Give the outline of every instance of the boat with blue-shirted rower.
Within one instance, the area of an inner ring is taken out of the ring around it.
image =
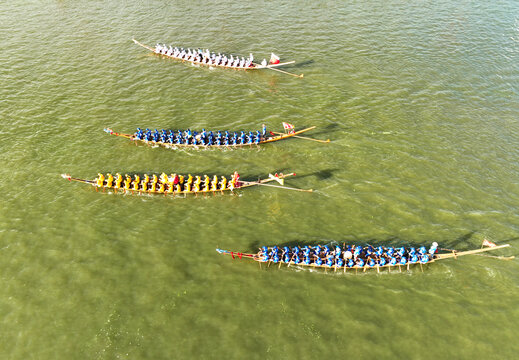
[[[411,266],[419,265],[423,271],[423,265],[451,258],[457,258],[461,256],[479,254],[511,246],[509,244],[497,245],[485,239],[480,249],[461,251],[446,249],[440,249],[435,241],[428,249],[424,246],[417,249],[413,247],[408,248],[378,247],[374,247],[370,245],[364,247],[352,245],[337,245],[331,248],[325,245],[294,247],[290,248],[286,246],[282,248],[277,246],[260,248],[256,254],[236,252],[226,250],[216,249],[218,253],[230,255],[234,258],[250,258],[255,261],[269,265],[274,264],[292,266],[300,266],[305,268],[331,270],[335,272],[341,269],[345,272],[350,269],[356,271],[360,270],[364,272],[370,269],[375,269],[379,272],[384,269],[390,270],[395,269],[402,270],[402,268],[409,270]],[[502,258],[507,260],[515,258],[513,256]]]

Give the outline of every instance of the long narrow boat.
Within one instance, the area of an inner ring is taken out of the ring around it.
[[[211,178],[206,175],[202,176],[191,176],[191,174],[186,176],[174,174],[168,175],[166,173],[149,175],[145,174],[122,175],[118,173],[114,176],[110,174],[98,174],[98,177],[92,180],[75,178],[67,174],[60,175],[70,181],[74,181],[88,184],[98,189],[124,193],[171,195],[176,196],[176,195],[203,194],[232,193],[236,190],[253,186],[266,186],[298,191],[305,192],[312,192],[312,190],[298,189],[284,186],[284,179],[296,175],[295,173],[284,174],[280,173],[275,175],[269,174],[268,178],[251,181],[245,181],[240,179],[239,175],[236,171],[229,180],[224,176],[219,177],[215,175]],[[280,185],[268,184],[271,182],[276,182]]]
[[[423,265],[451,258],[457,258],[461,256],[479,254],[511,246],[509,244],[497,245],[486,240],[482,243],[488,247],[465,251],[438,249],[438,243],[434,243],[428,248],[423,246],[417,249],[411,248],[374,247],[369,245],[365,247],[340,245],[332,247],[318,245],[314,247],[308,246],[290,248],[286,246],[282,248],[275,247],[263,247],[256,254],[236,252],[226,250],[216,249],[218,253],[230,255],[234,258],[249,258],[257,262],[269,265],[279,265],[296,266],[305,268],[330,270],[334,272],[352,270],[365,272],[369,269],[375,269],[379,272],[386,269],[390,272],[393,268],[402,272],[402,268],[409,270],[411,266],[420,266],[423,271]]]
[[[133,38],[134,43],[158,55],[177,60],[190,63],[194,65],[213,67],[230,69],[239,70],[250,70],[267,69],[271,69],[295,63],[295,61],[283,62],[282,64],[281,62],[274,64],[260,65],[262,64],[251,63],[250,66],[246,67],[227,65],[217,65],[213,63],[205,63],[201,61],[182,59],[184,58],[177,57],[170,53],[159,52],[156,48],[143,44]],[[302,75],[298,76],[302,78]]]
[[[162,129],[160,133],[156,132],[156,135],[146,134],[137,132],[133,134],[122,133],[116,132],[109,128],[103,129],[108,134],[129,139],[134,142],[154,146],[160,146],[171,149],[207,149],[211,148],[224,149],[249,148],[295,137],[325,143],[331,142],[329,139],[321,140],[304,137],[299,136],[299,135],[315,128],[315,126],[313,126],[299,130],[282,133],[275,132],[271,132],[265,136],[260,136],[255,140],[239,142],[241,141],[234,142],[228,136],[227,140],[224,135],[221,139],[217,141],[216,136],[212,134],[203,136],[194,131],[192,136],[178,136],[179,130],[166,130]],[[185,132],[180,129],[182,135]]]

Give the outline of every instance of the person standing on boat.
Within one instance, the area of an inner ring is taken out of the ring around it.
[[[265,124],[262,124],[262,135],[264,139],[266,136],[266,130],[267,132],[266,128],[267,129]]]
[[[240,176],[238,172],[236,170],[233,175],[234,185],[235,188],[237,188],[241,187],[241,183],[239,182]]]

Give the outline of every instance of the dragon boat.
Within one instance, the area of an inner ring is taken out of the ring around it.
[[[298,75],[290,73],[278,69],[276,68],[295,63],[295,61],[279,62],[279,58],[272,53],[271,60],[268,64],[260,64],[252,62],[252,61],[245,66],[230,64],[217,64],[207,60],[211,56],[206,56],[206,52],[200,52],[201,56],[194,58],[182,57],[179,55],[161,48],[154,48],[139,42],[135,39],[132,39],[134,43],[158,55],[172,59],[178,60],[184,62],[190,63],[197,66],[206,66],[212,68],[221,68],[237,70],[243,70],[248,71],[252,70],[269,69],[282,72],[296,77],[303,78],[303,74]]]
[[[235,131],[233,137],[232,132],[226,131],[222,135],[220,130],[216,135],[212,131],[206,132],[204,128],[201,132],[194,131],[172,130],[162,129],[160,133],[157,129],[153,134],[149,129],[145,132],[139,128],[134,134],[121,133],[116,132],[109,128],[105,128],[104,131],[111,135],[128,139],[135,143],[145,144],[151,146],[159,146],[171,149],[211,149],[209,148],[222,149],[250,148],[295,137],[329,144],[330,140],[322,140],[299,136],[299,135],[315,128],[317,126],[312,126],[299,130],[291,129],[285,133],[271,131],[263,135],[257,130],[255,135],[251,130],[247,134],[243,133],[239,137]],[[284,127],[293,127],[293,125],[284,123]]]
[[[96,188],[96,192],[100,189],[104,190],[110,190],[114,192],[145,194],[175,195],[202,194],[232,193],[236,190],[256,186],[266,186],[304,192],[312,192],[313,190],[300,189],[284,186],[284,179],[296,175],[295,173],[281,174],[283,173],[270,174],[267,178],[250,181],[241,180],[239,175],[236,171],[229,180],[224,176],[219,177],[215,175],[211,178],[206,175],[202,176],[182,175],[172,174],[168,176],[166,173],[149,175],[145,174],[122,175],[118,173],[114,176],[110,174],[103,174],[99,173],[97,178],[92,180],[75,178],[67,174],[60,175],[67,180],[88,184]],[[271,182],[276,182],[280,185],[268,184]]]
[[[423,265],[438,261],[467,255],[478,254],[511,246],[509,244],[497,245],[485,239],[481,248],[467,251],[460,251],[449,249],[440,249],[435,241],[428,249],[424,246],[417,248],[412,247],[408,248],[401,247],[397,248],[389,247],[374,247],[370,245],[364,247],[352,245],[337,245],[333,247],[317,245],[318,246],[290,247],[277,248],[277,246],[260,248],[256,254],[236,252],[220,249],[216,249],[217,253],[230,255],[234,259],[249,258],[262,264],[283,266],[282,265],[303,267],[304,268],[329,270],[334,272],[352,270],[365,272],[369,269],[376,269],[378,273],[386,268],[390,273],[393,268],[402,272],[402,268],[409,270],[411,266],[419,265],[423,272]]]

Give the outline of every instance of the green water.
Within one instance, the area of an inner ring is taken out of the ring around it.
[[[484,238],[513,245],[495,255],[515,255],[519,244],[519,150],[519,4],[515,1],[472,2],[464,1],[394,1],[382,2],[259,2],[229,1],[209,4],[186,2],[31,1],[3,2],[0,6],[0,193],[0,359],[101,359],[258,358],[508,359],[517,358],[519,262],[475,256],[441,262],[404,273],[329,274],[275,267],[261,269],[254,263],[218,255],[215,248],[253,252],[261,245],[346,242],[419,246],[436,240],[442,248],[477,249]],[[312,194],[260,187],[244,190],[237,196],[174,198],[97,194],[91,187],[62,180],[60,173],[91,179],[99,172],[163,172],[229,175],[236,169],[245,180],[279,171],[294,171],[299,175],[286,181],[287,186],[316,189]],[[175,151],[135,146],[102,132],[104,127],[130,133],[137,127],[249,130],[266,123],[270,130],[279,130],[283,121],[302,127],[318,126],[307,135],[332,141],[328,145],[293,139],[250,151]],[[271,71],[241,72],[197,68],[151,55],[131,42],[132,37],[152,45],[158,42],[243,55],[253,52],[259,61],[273,51],[284,60],[297,60],[285,70],[306,75],[302,80]]]

